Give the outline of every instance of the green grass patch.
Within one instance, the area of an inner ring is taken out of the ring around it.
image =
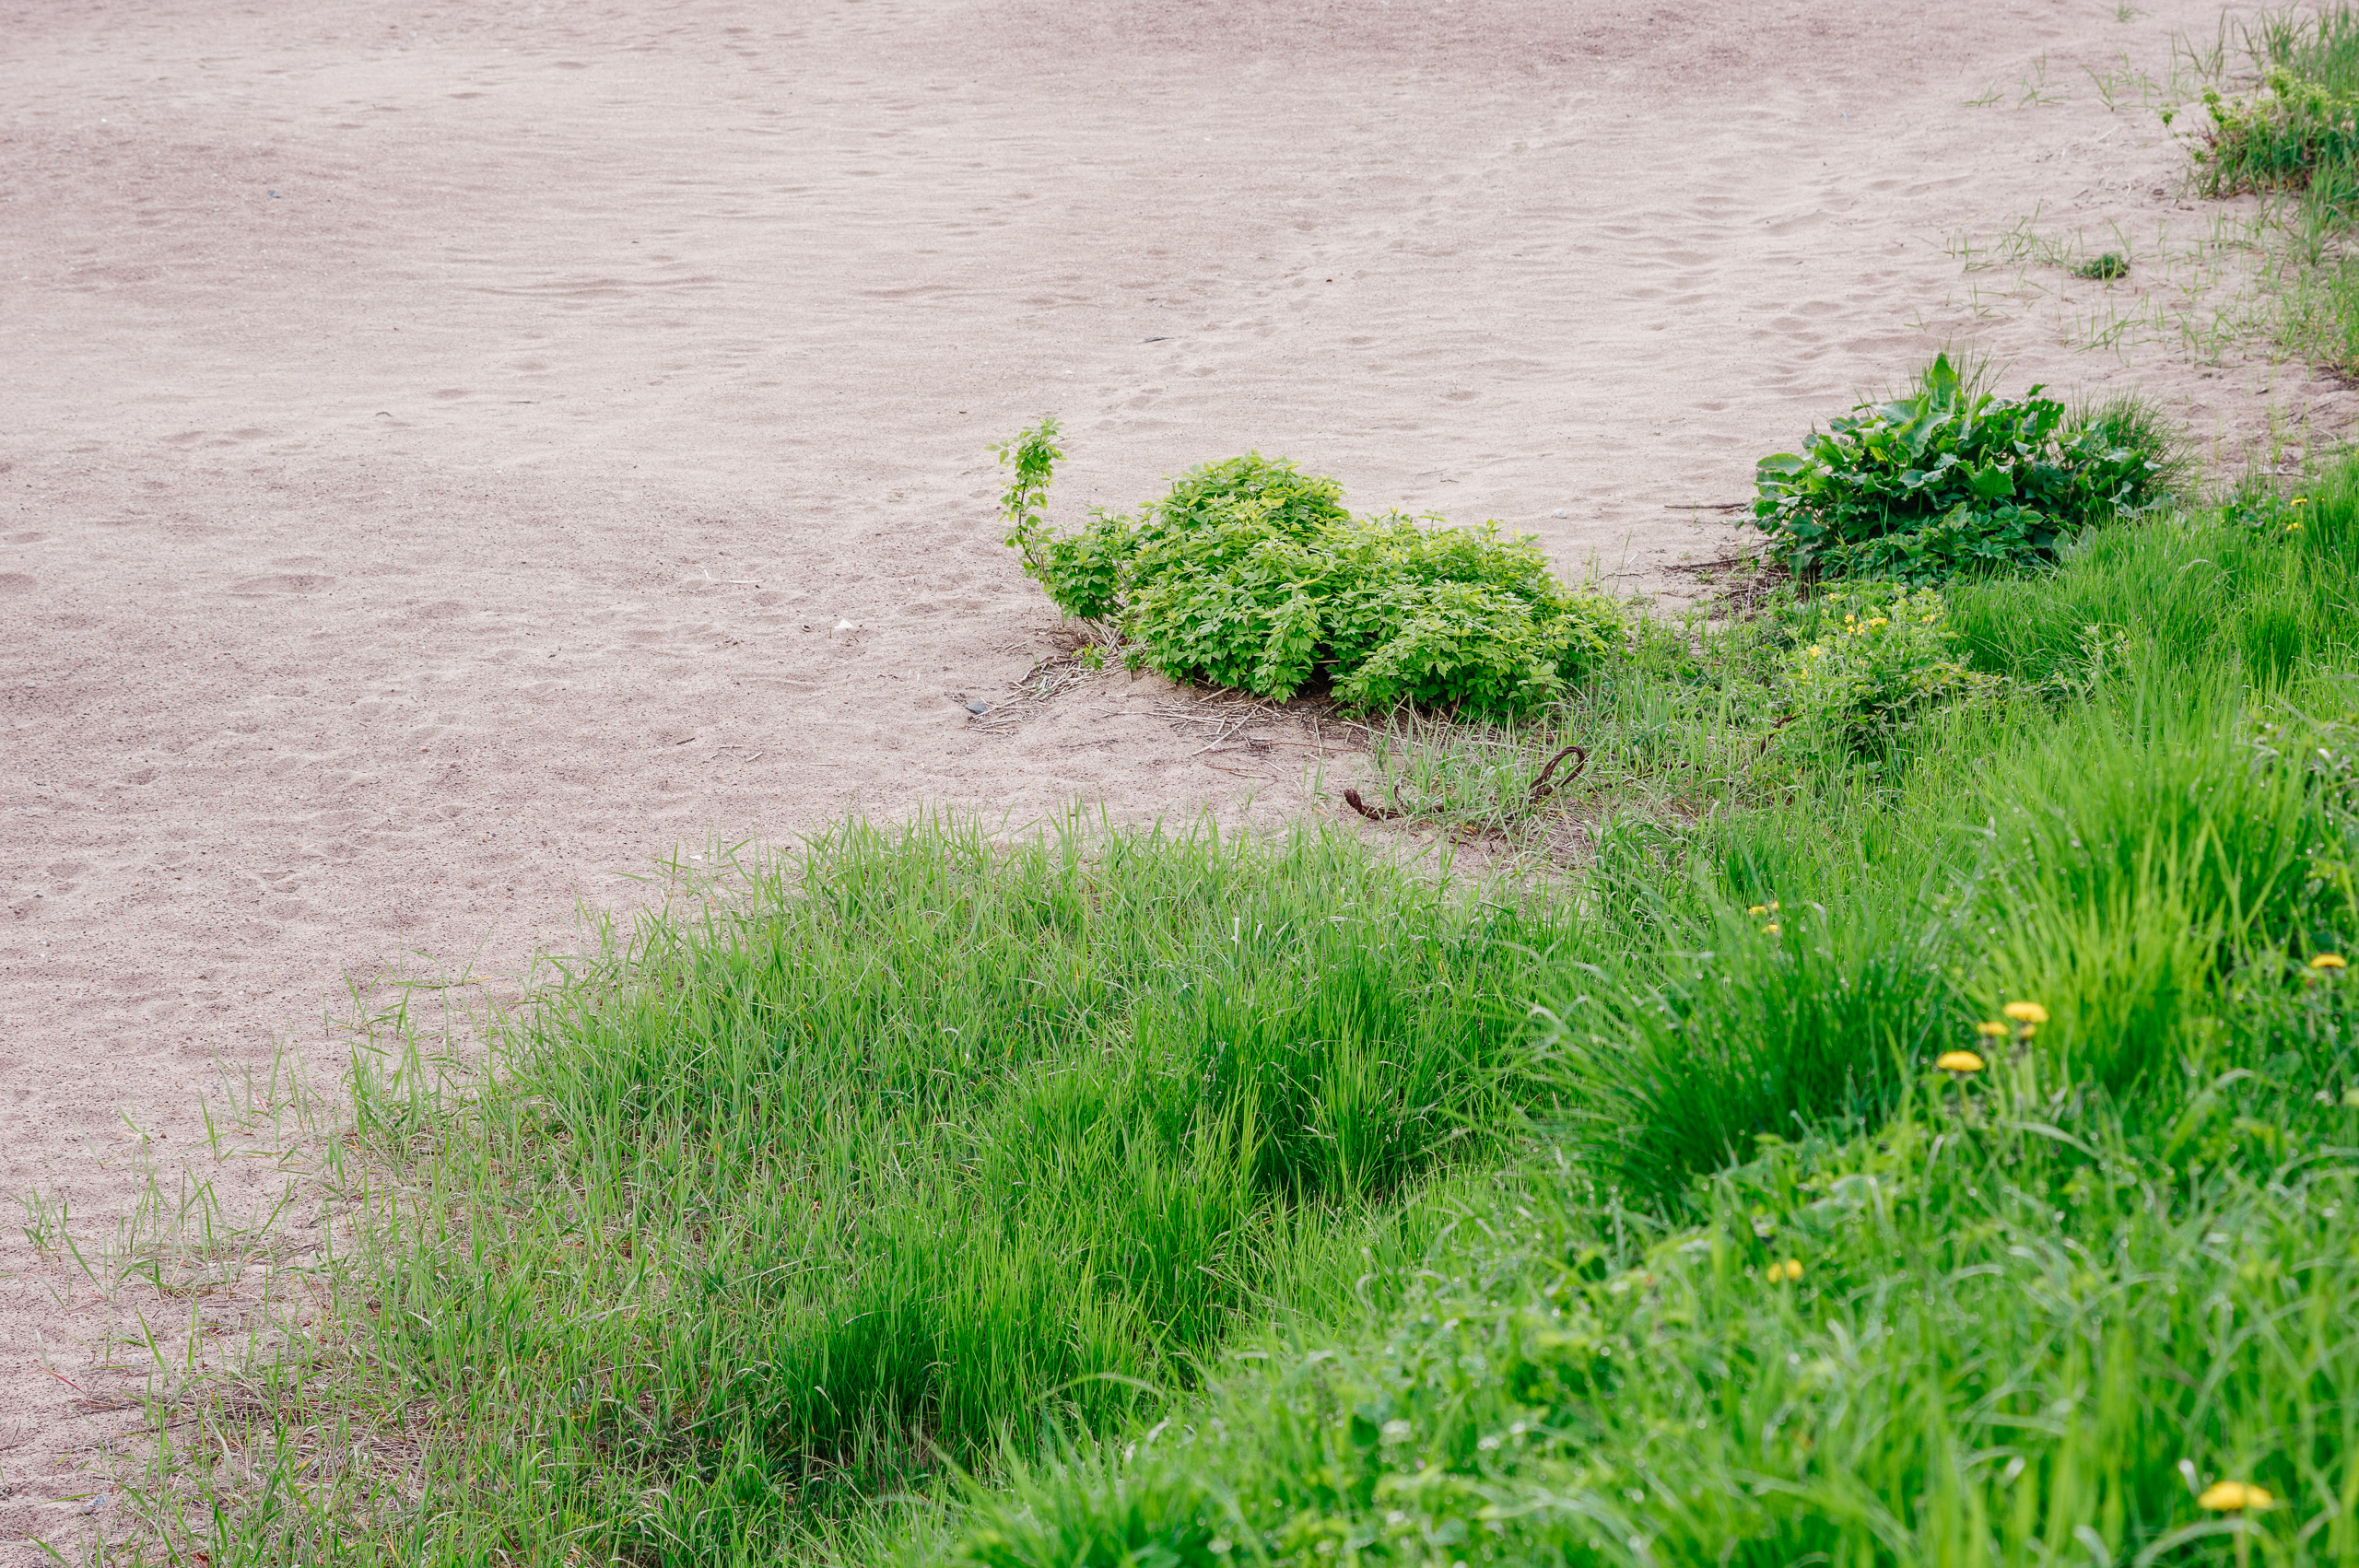
[[[2061,1117],[2037,1101],[1931,1084],[1874,1140],[1772,1146],[1704,1187],[1688,1223],[1666,1224],[1608,1205],[1544,1167],[1459,1198],[1453,1231],[1368,1289],[1376,1306],[1344,1326],[1260,1341],[1191,1413],[1128,1449],[1081,1444],[1059,1462],[1013,1465],[949,1529],[921,1540],[902,1560],[1018,1568],[1264,1563],[1470,1563],[2117,1562],[2329,1564],[2359,1557],[2359,1344],[2345,1328],[2359,1304],[2359,1187],[2349,1164],[2359,1111],[2248,1079],[2160,1129],[2092,1104]],[[2312,995],[2318,1066],[2347,1070],[2353,1021],[2347,992]],[[2260,1487],[2273,1506],[2238,1514],[2202,1505],[2222,1480]]]
[[[2203,194],[2219,197],[2252,191],[2295,190],[2342,185],[2359,147],[2359,99],[2282,64],[2269,71],[2257,91],[2242,99],[2228,98],[2212,88],[2202,95],[2210,121],[2196,156]],[[2340,60],[2316,49],[2296,48],[2286,53],[2304,70],[2333,66]]]
[[[2286,348],[2314,362],[2346,371],[2359,367],[2359,287],[2353,285],[2347,240],[2359,213],[2359,15],[2343,4],[2310,11],[2265,13],[2242,30],[2259,80],[2242,96],[2207,88],[2201,97],[2206,119],[2189,138],[2197,189],[2213,198],[2253,193],[2286,198],[2272,214],[2284,253],[2274,268],[2280,281],[2276,335]]]
[[[2346,958],[2359,930],[2359,695],[2352,687],[2359,506],[2348,468],[2257,520],[2248,507],[2107,534],[2047,577],[1960,587],[1949,597],[2000,699],[1921,714],[1848,775],[1661,836],[1621,864],[1602,852],[1587,886],[1616,938],[1554,968],[1547,1035],[1521,1064],[1549,1135],[1524,1164],[1423,1194],[1350,1298],[1232,1340],[1226,1369],[1156,1426],[1024,1456],[893,1531],[844,1542],[851,1560],[1020,1568],[1292,1563],[2035,1562],[2327,1564],[2359,1557],[2359,1350],[2345,1328],[2359,1301],[2359,1002]],[[2095,624],[2104,667],[2063,673]]]
[[[1445,1164],[1497,1155],[1508,1127],[1499,1063],[1525,1033],[1531,977],[1558,937],[1548,908],[1520,896],[1479,901],[1316,832],[1261,846],[1148,833],[995,844],[976,829],[940,822],[895,831],[851,826],[686,893],[538,997],[499,1031],[492,1080],[464,1096],[360,1088],[361,1131],[395,1152],[343,1302],[367,1344],[365,1363],[317,1366],[317,1384],[420,1433],[430,1453],[414,1504],[356,1532],[351,1493],[316,1509],[268,1491],[241,1515],[254,1536],[211,1549],[319,1561],[621,1558],[700,1562],[770,1556],[821,1520],[1062,1421],[1104,1425],[1180,1387],[1283,1257]]]

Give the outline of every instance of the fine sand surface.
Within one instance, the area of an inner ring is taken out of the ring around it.
[[[102,1239],[152,1167],[175,1185],[185,1151],[234,1211],[267,1188],[247,1162],[205,1153],[196,1097],[285,1045],[334,1083],[346,985],[440,967],[512,980],[536,948],[576,942],[575,907],[629,907],[650,861],[684,848],[946,802],[1020,825],[1084,799],[1123,819],[1213,810],[1230,822],[1330,812],[1292,762],[1214,750],[1165,682],[1112,674],[992,729],[968,717],[1053,649],[1054,616],[998,542],[990,442],[1054,411],[1074,452],[1053,510],[1138,501],[1180,466],[1257,446],[1341,476],[1353,500],[1535,531],[1561,567],[1638,591],[1693,592],[1668,566],[1728,555],[1743,538],[1683,505],[1743,499],[1754,460],[1955,341],[2070,392],[2148,388],[2229,468],[2271,431],[2341,433],[2352,394],[2216,342],[2240,311],[2243,252],[2213,243],[2248,211],[2182,196],[2184,158],[2130,83],[2109,112],[2087,69],[2170,75],[2174,32],[2215,37],[2217,6],[2181,0],[1989,0],[1936,5],[1353,0],[1169,4],[637,1],[328,6],[148,2],[0,5],[0,1188],[68,1197],[77,1235]],[[0,1561],[122,1519],[92,1477],[150,1352],[115,1342],[90,1280],[15,1234],[0,1245]],[[2129,237],[2140,270],[2111,290],[1989,248],[2027,218],[2048,239]]]

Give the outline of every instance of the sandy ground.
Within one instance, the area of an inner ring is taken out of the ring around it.
[[[1354,500],[1536,531],[1561,567],[1648,591],[1743,541],[1691,505],[1744,497],[1753,460],[1954,340],[2072,392],[2144,386],[2229,464],[2276,432],[2344,428],[2352,396],[2237,348],[2240,211],[2182,197],[2183,158],[2154,116],[2179,30],[2211,42],[2218,9],[2180,0],[1886,4],[1540,4],[1537,0],[1039,3],[66,4],[0,5],[0,1188],[69,1199],[77,1235],[102,1239],[154,1167],[172,1183],[217,1071],[290,1048],[333,1080],[346,983],[438,964],[512,977],[537,945],[573,942],[576,904],[629,906],[651,858],[745,836],[785,837],[838,813],[959,803],[1020,823],[1085,799],[1125,818],[1211,808],[1231,820],[1329,811],[1290,767],[1225,765],[1156,679],[1101,679],[995,731],[970,723],[963,697],[996,699],[1050,648],[1054,618],[998,543],[988,443],[1053,410],[1074,453],[1054,509],[1140,500],[1180,466],[1254,446],[1340,475]],[[147,1355],[109,1341],[99,1292],[12,1232],[0,1241],[0,1538],[79,1539],[114,1516],[91,1466]],[[2027,248],[2032,237],[2134,252],[2128,285],[2078,284]],[[264,1184],[205,1153],[195,1166],[234,1210]]]

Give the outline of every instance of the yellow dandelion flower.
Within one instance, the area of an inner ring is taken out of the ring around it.
[[[2327,953],[2316,955],[2309,962],[2309,965],[2313,970],[2323,971],[2341,970],[2347,968],[2347,961],[2341,954]]]
[[[1940,1055],[1935,1063],[1937,1069],[1961,1076],[1979,1072],[1987,1067],[1984,1059],[1974,1052],[1964,1050],[1953,1050]]]
[[[2276,1500],[2266,1489],[2252,1483],[2223,1480],[2205,1490],[2198,1500],[2200,1507],[2217,1512],[2264,1511],[2275,1505]]]
[[[1762,917],[1767,913],[1766,906],[1757,905],[1749,907],[1746,912],[1751,917]]]
[[[1975,1033],[1985,1038],[2003,1038],[2009,1032],[2009,1026],[2006,1023],[1999,1021],[1985,1021],[1975,1024]]]
[[[1772,1263],[1766,1271],[1766,1279],[1773,1284],[1800,1280],[1803,1273],[1803,1266],[1800,1260],[1790,1258]]]
[[[2002,1012],[2006,1017],[2022,1024],[2043,1024],[2049,1021],[2049,1014],[2043,1005],[2035,1002],[2019,1001],[2008,1003],[2003,1007]]]
[[[1764,931],[1768,934],[1780,934],[1781,927],[1778,922],[1769,922],[1763,927]]]

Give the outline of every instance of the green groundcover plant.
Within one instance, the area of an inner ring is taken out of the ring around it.
[[[1500,717],[1530,712],[1557,698],[1624,642],[1625,613],[1603,594],[1566,589],[1554,579],[1535,541],[1480,528],[1430,527],[1399,513],[1356,518],[1344,508],[1337,482],[1255,453],[1203,464],[1178,477],[1168,493],[1133,515],[1098,510],[1078,532],[1057,536],[1040,513],[1058,448],[1056,422],[1049,419],[999,450],[1015,473],[1004,504],[1011,546],[1022,552],[1026,568],[1069,615],[1109,623],[1132,647],[1133,660],[1174,679],[1226,686],[1279,700],[1321,685],[1347,706],[1382,711],[1406,704]]]
[[[1756,466],[1755,524],[1772,536],[1767,554],[1801,577],[1879,579],[1915,583],[2052,561],[2062,543],[2101,521],[2151,509],[2168,496],[2177,474],[2166,432],[2142,403],[2122,399],[2079,416],[2035,386],[2022,400],[2001,400],[1942,356],[1922,372],[1909,394],[1892,402],[1860,405],[1813,436],[1801,452],[1770,454]]]

